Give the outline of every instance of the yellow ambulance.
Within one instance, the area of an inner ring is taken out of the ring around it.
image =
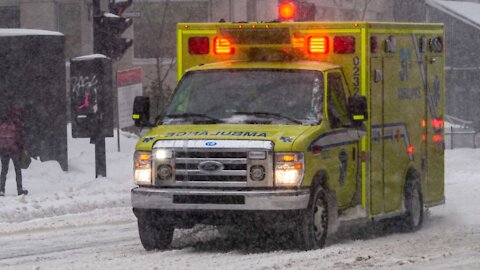
[[[178,85],[167,108],[152,124],[149,118],[148,98],[137,97],[133,117],[137,125],[152,127],[138,142],[134,156],[134,181],[136,185],[131,192],[133,210],[137,218],[141,242],[146,250],[169,248],[175,228],[190,228],[197,224],[232,225],[239,230],[272,231],[271,237],[291,236],[303,249],[322,248],[327,237],[335,233],[339,225],[367,223],[390,218],[409,232],[421,228],[424,208],[444,204],[444,30],[442,24],[426,24],[347,22],[273,22],[269,23],[180,23],[177,27],[177,47]]]

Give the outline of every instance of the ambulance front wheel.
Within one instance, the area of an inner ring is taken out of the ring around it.
[[[148,251],[156,249],[161,250],[167,249],[170,245],[172,241],[174,232],[174,226],[169,224],[161,224],[157,222],[151,220],[147,220],[143,218],[138,218],[138,227],[140,239],[144,249]]]
[[[404,219],[404,227],[405,231],[410,232],[416,231],[421,228],[423,221],[423,199],[421,190],[420,185],[418,181],[414,180],[415,181],[408,181],[405,187],[405,203],[406,213]]]
[[[328,203],[325,191],[321,186],[317,186],[312,193],[308,207],[301,218],[300,222],[300,226],[297,237],[301,248],[307,250],[322,248],[325,244],[328,227]]]

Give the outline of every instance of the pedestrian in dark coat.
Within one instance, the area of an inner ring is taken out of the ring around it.
[[[0,121],[0,157],[1,161],[0,188],[0,196],[4,196],[5,190],[6,177],[8,172],[10,158],[13,161],[16,177],[18,195],[24,195],[29,194],[27,190],[23,189],[22,184],[22,177],[21,168],[22,156],[25,151],[25,129],[23,115],[20,109],[19,109],[14,106],[10,106]]]

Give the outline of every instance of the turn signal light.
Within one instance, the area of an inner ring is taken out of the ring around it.
[[[234,49],[233,44],[230,39],[222,37],[216,37],[214,41],[214,53],[218,55],[230,55],[234,53]]]
[[[305,38],[303,37],[293,37],[292,40],[292,47],[297,48],[303,48],[305,44]]]
[[[281,160],[279,161],[286,162],[294,162],[296,160],[296,156],[293,154],[286,154],[284,155],[283,155]]]
[[[328,37],[310,37],[308,41],[308,52],[312,54],[324,54],[328,53]]]

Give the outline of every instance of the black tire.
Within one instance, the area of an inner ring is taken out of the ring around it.
[[[148,251],[156,249],[161,250],[167,249],[170,245],[172,241],[174,232],[174,225],[161,224],[150,221],[140,218],[138,218],[138,227],[140,239],[144,249]]]
[[[300,226],[297,238],[299,242],[300,248],[307,250],[319,249],[324,247],[328,231],[328,202],[326,198],[325,190],[320,186],[315,188],[311,196],[308,208],[306,210],[300,220]]]
[[[403,230],[406,232],[413,232],[418,230],[422,227],[424,213],[423,204],[423,198],[420,186],[418,181],[408,181],[405,187],[405,204],[406,212],[403,221]]]

